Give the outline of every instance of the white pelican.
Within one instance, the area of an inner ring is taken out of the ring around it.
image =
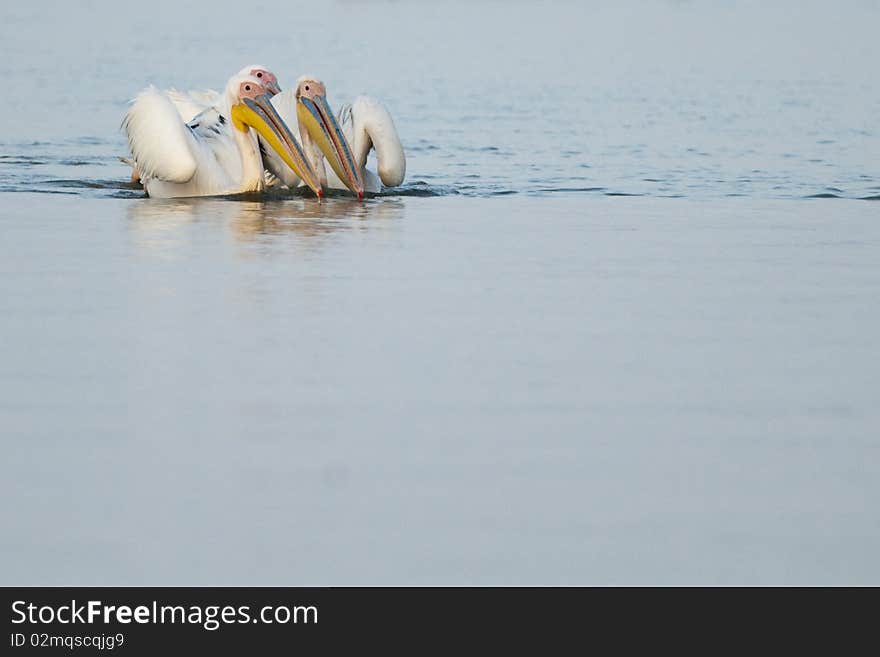
[[[134,100],[125,117],[123,124],[137,172],[148,195],[162,198],[227,194],[261,190],[264,186],[264,167],[260,151],[259,133],[265,149],[278,155],[319,197],[323,194],[319,179],[311,169],[295,139],[269,101],[278,84],[265,81],[249,73],[233,75],[219,101],[213,122],[200,122],[198,118],[186,124],[169,96],[151,87],[140,93]]]
[[[323,185],[333,188],[348,188],[360,196],[365,191],[374,193],[381,191],[383,184],[390,187],[398,186],[404,181],[406,166],[405,154],[392,118],[387,110],[379,101],[367,96],[358,96],[353,103],[341,107],[337,120],[326,101],[326,88],[323,82],[311,76],[303,76],[298,79],[296,90],[278,93],[271,101],[284,121],[291,125],[297,119],[303,149]],[[265,149],[264,162],[268,171],[289,187],[294,187],[301,182],[276,155]],[[366,169],[368,154],[373,147],[377,153],[378,175]],[[338,145],[347,143],[351,145],[352,157],[345,157],[345,150]],[[331,166],[329,177],[323,165],[322,152]],[[324,142],[328,137],[336,149]]]

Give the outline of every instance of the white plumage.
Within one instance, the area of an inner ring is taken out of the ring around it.
[[[347,142],[351,147],[354,162],[361,174],[365,191],[375,193],[386,187],[400,186],[405,178],[406,166],[405,153],[392,117],[386,107],[379,101],[363,94],[349,104],[343,105],[335,116]],[[173,104],[183,120],[206,126],[217,126],[222,113],[218,110],[220,94],[213,90],[183,91],[170,89],[163,92]],[[324,84],[311,76],[303,76],[298,79],[296,89],[278,93],[272,97],[271,102],[284,122],[291,127],[298,125],[297,104],[303,88],[310,83],[324,91]],[[337,189],[349,187],[332,168],[324,167],[324,155],[300,125],[299,134],[294,134],[324,186]],[[280,184],[293,188],[303,184],[301,180],[276,152],[267,147],[261,137],[262,158],[267,171],[266,184],[270,186]],[[366,167],[371,149],[376,151],[377,172],[370,171]],[[242,70],[253,73],[265,70],[255,65]],[[219,127],[224,133],[230,129],[228,125]]]
[[[163,92],[171,101],[180,115],[184,122],[188,122],[207,109],[218,106],[220,102],[220,94],[213,90],[199,90],[183,91],[172,88]]]
[[[149,196],[161,198],[229,194],[261,190],[264,185],[264,170],[257,133],[250,126],[232,127],[233,107],[241,108],[248,100],[241,98],[244,88],[258,101],[263,102],[269,95],[261,80],[248,74],[239,74],[230,79],[223,94],[204,92],[201,96],[173,91],[161,92],[153,87],[147,88],[134,99],[123,121],[123,125],[135,165],[135,170]],[[184,115],[213,99],[216,103],[187,123]],[[272,135],[280,135],[278,127],[270,125],[257,117],[254,125]],[[287,148],[282,148],[285,156],[300,165],[299,158]],[[297,175],[311,175],[303,161]],[[282,138],[275,143],[285,145]],[[276,147],[266,149],[274,152]]]
[[[404,150],[392,118],[386,107],[380,101],[368,96],[358,96],[351,105],[345,105],[340,109],[338,117],[347,138],[352,145],[356,162],[362,171],[366,171],[367,158],[371,149],[375,149],[377,162],[378,177],[385,186],[394,187],[402,184],[405,176],[406,164]]]
[[[135,97],[123,121],[123,128],[128,138],[129,147],[145,185],[149,179],[157,179],[180,184],[185,183],[193,178],[198,165],[196,158],[199,146],[187,125],[181,120],[177,110],[166,95],[151,86],[144,90]]]

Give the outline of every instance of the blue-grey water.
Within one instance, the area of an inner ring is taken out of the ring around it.
[[[0,584],[732,584],[880,583],[880,202],[880,3],[725,2],[565,3],[352,2],[239,4],[222,0],[192,8],[176,3],[6,3],[0,10],[0,322]],[[324,78],[333,106],[366,92],[383,100],[394,116],[409,158],[406,185],[361,202],[338,195],[323,201],[288,193],[218,199],[152,200],[128,183],[119,123],[128,99],[145,85],[212,88],[250,62],[268,65],[288,87],[304,72]]]

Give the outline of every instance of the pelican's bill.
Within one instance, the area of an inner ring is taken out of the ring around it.
[[[355,163],[350,146],[324,97],[316,94],[313,98],[300,97],[297,102],[297,116],[300,123],[305,126],[309,134],[316,143],[341,181],[361,199],[364,194],[364,185],[360,170]]]
[[[232,108],[232,119],[238,129],[246,129],[242,126],[254,128],[300,179],[304,181],[319,197],[324,196],[319,177],[308,163],[300,146],[294,138],[286,124],[277,112],[266,95],[261,95],[254,98],[244,98]]]

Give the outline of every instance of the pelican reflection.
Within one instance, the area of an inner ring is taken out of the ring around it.
[[[351,231],[370,231],[391,228],[393,221],[403,215],[404,201],[392,198],[380,198],[361,201],[354,198],[338,197],[318,202],[313,198],[299,197],[276,199],[238,197],[234,199],[220,198],[172,199],[143,199],[130,203],[127,209],[129,228],[135,248],[144,253],[173,257],[181,251],[191,251],[198,244],[210,245],[218,232],[231,236],[235,244],[246,245],[258,243],[273,246],[288,243],[313,248],[335,234]]]

